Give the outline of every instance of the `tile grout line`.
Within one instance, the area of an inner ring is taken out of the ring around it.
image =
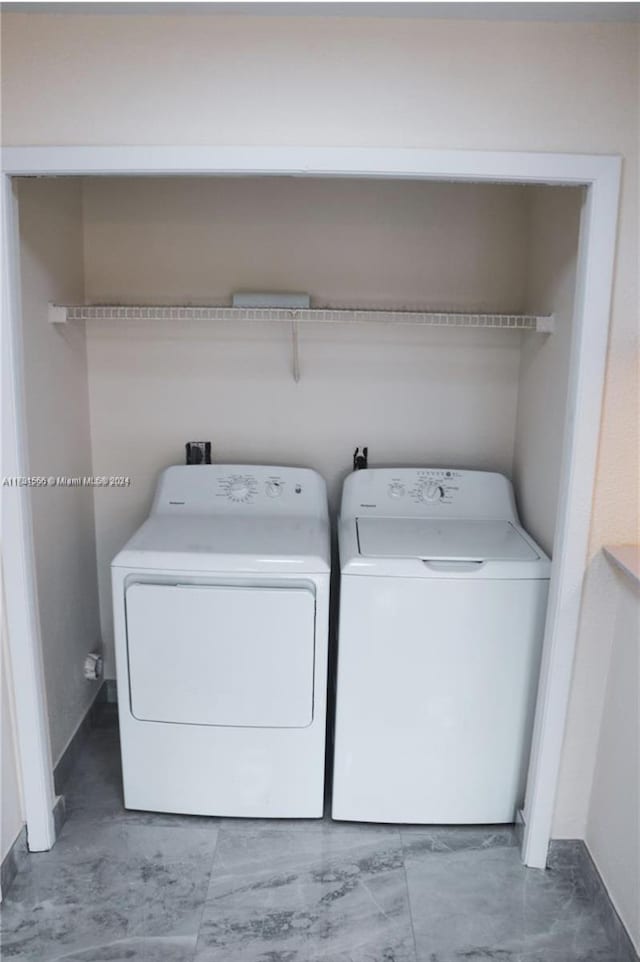
[[[409,917],[414,947],[414,955],[416,962],[418,962],[418,951],[413,914],[413,909],[407,871],[405,845],[402,829],[398,829],[399,834],[403,869],[405,879],[405,883],[407,895],[407,900],[409,911]]]
[[[213,883],[213,876],[217,858],[220,840],[220,836],[223,830],[223,823],[219,822],[216,831],[216,840],[211,862],[207,886],[200,913],[198,924],[196,929],[194,950],[192,958],[192,962],[196,962],[201,933],[205,912],[207,907],[209,894]]]

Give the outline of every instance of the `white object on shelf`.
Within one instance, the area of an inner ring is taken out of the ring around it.
[[[310,298],[309,294],[293,293],[238,292],[232,294],[232,307],[237,308],[254,308],[259,307],[272,308],[305,309],[310,308]]]

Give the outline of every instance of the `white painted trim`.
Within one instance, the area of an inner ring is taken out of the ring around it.
[[[621,163],[615,158],[589,188],[582,211],[574,315],[574,331],[570,363],[564,446],[554,547],[554,562],[547,615],[545,639],[525,804],[525,830],[522,853],[526,865],[543,868],[546,864],[571,685],[573,661],[579,622],[585,564],[587,556],[600,427],[615,254]]]
[[[2,163],[4,172],[14,175],[142,175],[146,174],[185,175],[200,174],[377,177],[484,181],[549,184],[591,184],[615,158],[605,155],[439,150],[426,150],[414,148],[341,148],[165,146],[133,147],[104,147],[7,147],[3,149]]]
[[[583,185],[589,188],[582,225],[565,447],[549,607],[528,784],[523,859],[528,866],[545,866],[561,755],[588,542],[605,367],[609,309],[612,287],[620,171],[619,157],[598,155],[377,148],[217,147],[17,147],[4,149],[2,160],[7,175],[273,175],[400,178],[530,184]],[[32,652],[40,647],[36,623],[24,636],[11,655],[22,662],[22,683],[33,689],[32,699],[45,699],[38,659]],[[39,801],[32,799],[33,810],[50,815],[49,798],[42,793]],[[44,757],[44,750],[35,743],[47,741],[43,730],[32,731],[33,748]],[[27,527],[13,530],[12,541],[31,537]],[[22,715],[18,725],[26,727]]]
[[[30,851],[49,850],[55,841],[53,811],[55,802],[45,684],[36,589],[30,491],[25,487],[2,487],[2,539],[8,639],[12,661],[18,749],[28,843]],[[24,401],[21,306],[18,255],[17,201],[10,178],[2,177],[3,278],[2,319],[3,348],[2,353],[2,439],[2,476],[28,476]]]

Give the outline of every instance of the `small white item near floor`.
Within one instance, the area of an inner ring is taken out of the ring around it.
[[[523,800],[551,563],[520,525],[510,482],[502,475],[486,472],[412,468],[364,470],[348,476],[344,487],[339,528],[341,579],[333,797],[334,819],[408,823],[512,823]]]
[[[326,486],[318,474],[308,469],[236,465],[170,466],[160,478],[150,517],[112,562],[115,637],[125,806],[132,809],[208,815],[268,817],[321,817],[323,809],[330,546]]]

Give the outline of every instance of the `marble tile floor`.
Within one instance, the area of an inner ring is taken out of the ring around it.
[[[96,728],[76,764],[66,791],[68,819],[52,852],[29,856],[27,867],[17,876],[2,908],[1,959],[28,962],[379,962],[621,962],[601,922],[592,893],[569,855],[556,859],[546,873],[522,868],[512,828],[434,828],[361,825],[320,821],[272,821],[181,817],[128,812],[122,808],[117,732]]]

